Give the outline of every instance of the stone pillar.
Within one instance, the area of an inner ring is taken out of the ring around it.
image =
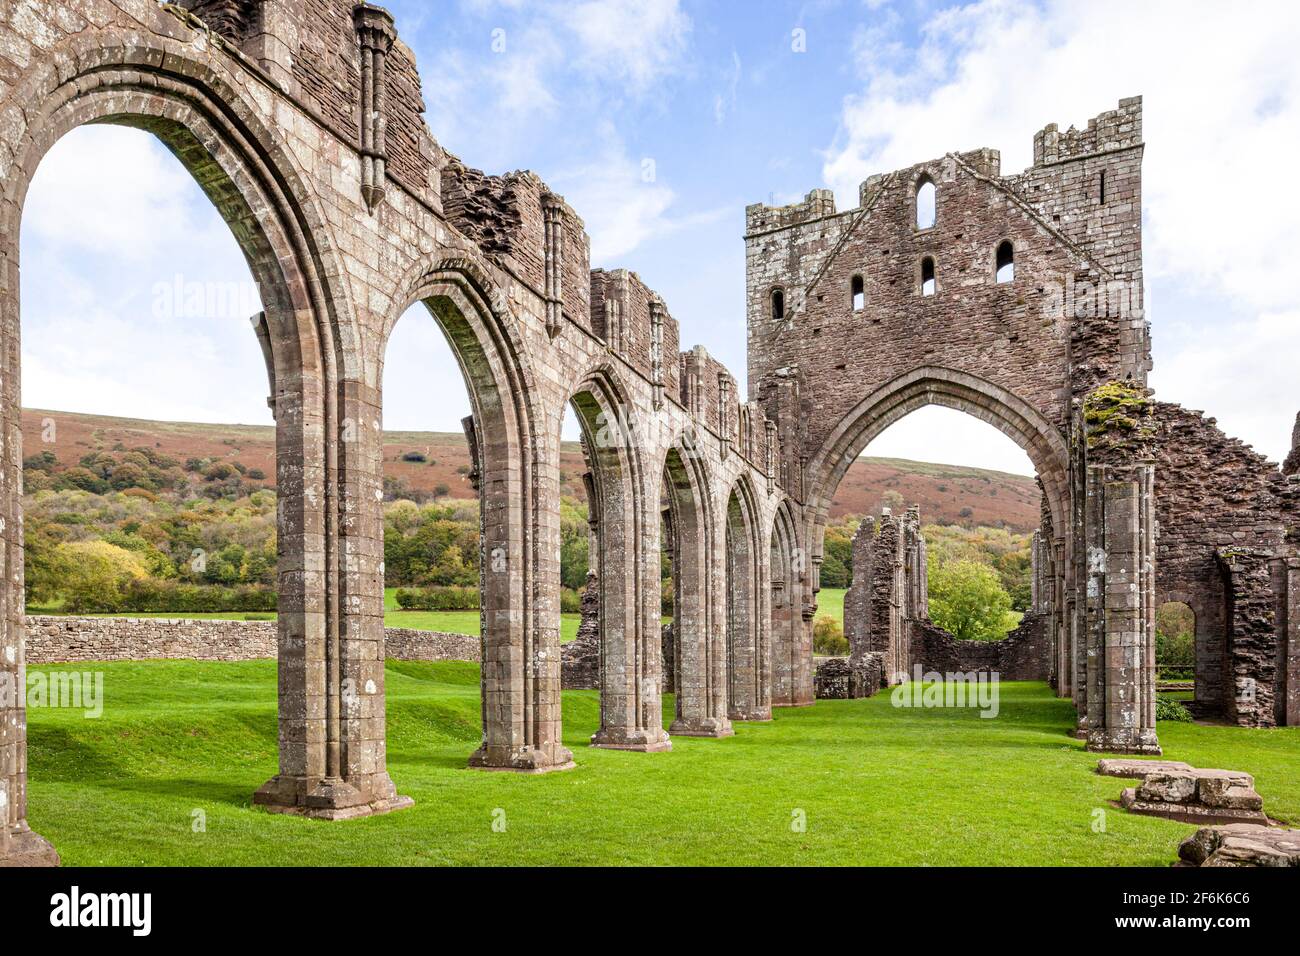
[[[619,461],[619,448],[591,448],[595,498],[599,501],[598,570],[600,581],[601,688],[600,727],[590,741],[593,747],[652,752],[672,749],[668,734],[663,730],[659,675],[660,639],[658,604],[658,496],[636,488],[636,479]],[[654,598],[653,607],[648,600],[652,590]]]
[[[1285,592],[1286,626],[1281,638],[1283,645],[1281,652],[1283,685],[1279,688],[1281,721],[1287,726],[1300,726],[1300,558],[1287,558],[1285,564]]]
[[[1153,465],[1144,462],[1127,468],[1091,464],[1087,469],[1088,597],[1089,632],[1088,636],[1087,747],[1091,751],[1160,754],[1155,721],[1154,532]]]
[[[731,720],[767,720],[771,718],[770,692],[764,700],[762,670],[764,663],[761,646],[765,630],[759,621],[767,606],[761,595],[763,585],[749,523],[736,504],[729,512],[725,526],[726,580],[724,595],[728,654],[728,715]]]
[[[668,528],[673,559],[674,619],[671,625],[675,682],[675,717],[668,731],[673,736],[726,737],[734,732],[727,714],[726,687],[726,637],[717,610],[723,603],[721,595],[723,572],[715,558],[715,550],[705,534],[704,504],[688,472],[697,462],[693,455],[670,452],[666,474],[672,516]]]
[[[552,339],[562,330],[563,293],[564,231],[565,210],[563,197],[547,192],[542,197],[544,224],[544,261],[546,316],[545,323],[548,334]]]
[[[653,390],[653,407],[657,410],[663,407],[666,389],[664,366],[664,321],[666,310],[664,303],[657,298],[650,301],[651,335],[650,357],[651,363],[651,378]]]
[[[279,561],[278,586],[280,772],[255,793],[252,802],[270,811],[334,820],[387,812],[412,805],[410,798],[398,795],[386,768],[386,737],[383,608],[382,456],[379,394],[361,383],[346,383],[340,403],[323,402],[316,380],[281,383],[276,405]],[[327,406],[324,426],[304,410],[318,407]]]
[[[876,526],[874,518],[868,516],[861,520],[851,542],[852,573],[849,587],[844,598],[844,633],[850,647],[850,654],[860,656],[872,650],[870,636],[871,621],[870,608],[872,554],[876,536]]]

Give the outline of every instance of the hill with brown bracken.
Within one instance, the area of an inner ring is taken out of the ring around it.
[[[1004,526],[1024,532],[1038,527],[1039,493],[1033,477],[959,466],[864,456],[853,463],[838,491],[831,517],[876,511],[885,492],[896,491],[908,505],[919,504],[926,523]],[[148,447],[182,461],[192,458],[233,461],[266,474],[268,484],[274,484],[274,429],[270,426],[225,425],[148,421],[69,412],[23,409],[24,455],[51,450],[62,464],[71,466],[90,453]],[[471,499],[468,451],[463,434],[431,432],[385,432],[383,450],[384,474],[415,492]],[[581,475],[585,465],[577,442],[562,444],[562,492],[579,498],[584,494]]]

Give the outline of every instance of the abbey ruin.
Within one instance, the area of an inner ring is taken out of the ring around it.
[[[864,181],[856,208],[840,211],[826,189],[794,205],[746,209],[748,389],[700,347],[684,351],[669,305],[628,269],[592,269],[581,215],[530,171],[487,176],[445,151],[425,124],[416,61],[384,9],[347,0],[27,0],[0,6],[0,265],[3,599],[0,670],[21,683],[25,666],[19,342],[19,228],[28,184],[49,147],[78,125],[109,122],[148,130],[166,143],[210,197],[245,252],[266,310],[256,318],[277,428],[279,771],[253,797],[265,809],[337,820],[409,806],[386,767],[380,435],[384,347],[399,316],[421,302],[445,333],[462,367],[474,414],[466,423],[482,505],[482,745],[466,758],[473,767],[538,773],[574,765],[561,737],[559,452],[565,405],[577,409],[589,457],[601,726],[591,745],[647,752],[670,750],[672,735],[727,737],[736,721],[771,720],[774,709],[814,703],[812,636],[824,526],[844,471],[881,430],[928,403],[962,410],[1002,430],[1030,455],[1042,487],[1042,525],[1035,541],[1035,607],[1021,631],[979,656],[927,622],[918,518],[897,514],[861,531],[850,613],[854,651],[840,686],[868,695],[912,667],[987,667],[1045,679],[1074,703],[1089,750],[1156,754],[1154,614],[1161,601],[1185,601],[1196,613],[1196,711],[1248,728],[1300,723],[1300,563],[1296,481],[1200,415],[1149,395],[1150,331],[1142,310],[1142,100],[1127,98],[1080,129],[1039,131],[1031,168],[1004,176],[995,149],[947,154]],[[0,862],[53,863],[56,851],[27,826],[26,715],[21,697],[0,704]],[[671,552],[676,593],[669,676],[661,669],[660,551]],[[669,677],[677,697],[667,733],[660,695]],[[660,540],[661,499],[669,502],[671,540]]]

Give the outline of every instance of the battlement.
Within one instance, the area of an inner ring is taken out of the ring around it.
[[[1048,125],[1034,135],[1034,165],[1038,166],[1142,145],[1142,96],[1135,96],[1120,100],[1117,109],[1105,112],[1089,120],[1087,126],[1081,130],[1072,126],[1062,134],[1055,122]]]
[[[837,214],[834,195],[830,189],[818,188],[810,191],[801,202],[780,206],[771,206],[760,203],[746,206],[746,232],[750,234],[783,228]]]

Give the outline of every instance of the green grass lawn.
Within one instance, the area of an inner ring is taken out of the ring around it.
[[[580,691],[563,693],[565,740],[579,765],[574,770],[535,777],[467,770],[464,762],[479,741],[478,669],[473,663],[388,663],[389,771],[416,807],[387,816],[331,824],[273,815],[250,808],[250,794],[276,771],[275,662],[234,663],[140,662],[97,665],[105,674],[105,711],[97,721],[67,710],[29,710],[30,823],[57,846],[67,864],[314,865],[401,864],[1040,864],[1169,865],[1190,825],[1127,814],[1110,806],[1128,781],[1093,774],[1097,757],[1065,733],[1073,724],[1073,709],[1040,684],[1003,684],[999,718],[982,720],[976,711],[894,709],[888,695],[779,711],[771,723],[738,725],[736,737],[723,740],[676,739],[671,753],[643,754],[594,750],[585,744],[598,725],[598,694]],[[1300,823],[1300,728],[1265,731],[1161,723],[1160,733],[1168,758],[1253,772],[1270,815]],[[193,833],[194,811],[206,815],[206,832]],[[1105,832],[1093,830],[1096,809],[1104,810]],[[791,829],[802,813],[807,831]]]
[[[830,616],[843,626],[844,601],[847,589],[825,588],[816,594],[817,610],[817,616],[824,615]]]

